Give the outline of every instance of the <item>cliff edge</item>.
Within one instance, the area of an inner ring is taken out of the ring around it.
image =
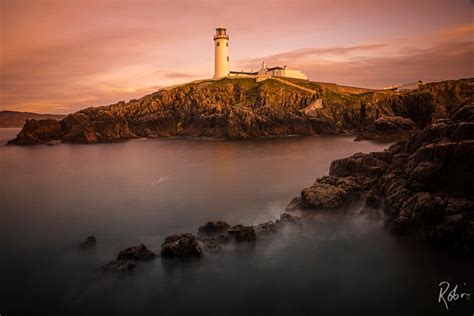
[[[218,80],[203,80],[161,90],[141,98],[105,106],[88,108],[69,115],[60,121],[48,120],[27,120],[19,135],[8,144],[33,145],[54,141],[73,143],[91,143],[112,142],[141,137],[149,138],[175,136],[209,137],[243,139],[251,137],[326,134],[352,134],[364,139],[396,140],[441,118],[445,118],[448,112],[461,104],[473,100],[474,78],[428,84],[417,91],[400,94],[390,91],[359,89],[295,79],[272,78],[259,82],[252,78],[225,78]]]

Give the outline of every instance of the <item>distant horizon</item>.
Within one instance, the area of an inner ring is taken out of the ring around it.
[[[390,85],[416,81],[433,82],[474,77],[474,43],[473,2],[468,0],[447,0],[389,1],[363,0],[332,2],[328,0],[310,1],[277,0],[270,5],[262,1],[199,1],[181,0],[170,3],[166,1],[106,1],[68,3],[54,0],[37,2],[7,0],[0,3],[2,28],[1,45],[0,110],[55,114],[71,113],[81,109],[136,99],[165,87],[213,77],[213,35],[217,26],[222,25],[226,27],[230,36],[230,65],[232,70],[257,70],[263,60],[270,66],[287,66],[305,72],[311,81],[336,83],[340,85],[379,89]],[[181,7],[189,8],[184,14]]]

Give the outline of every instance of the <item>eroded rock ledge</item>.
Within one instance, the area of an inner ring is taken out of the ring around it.
[[[404,140],[396,143],[384,151],[365,154],[359,153],[347,158],[333,161],[330,166],[329,175],[316,180],[311,187],[303,189],[300,196],[294,199],[287,208],[287,212],[295,209],[310,210],[343,211],[350,208],[351,203],[363,200],[367,208],[382,208],[386,225],[391,231],[424,239],[460,246],[471,251],[474,247],[474,103],[463,105],[451,112],[449,118],[428,127],[421,131],[412,133]]]

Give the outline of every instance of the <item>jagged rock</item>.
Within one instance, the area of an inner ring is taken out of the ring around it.
[[[417,129],[417,126],[411,119],[398,116],[393,116],[391,117],[381,117],[375,121],[373,127],[376,133],[383,134],[398,134],[402,132],[409,132]]]
[[[363,188],[367,188],[374,184],[378,177],[387,169],[387,163],[383,160],[388,158],[375,153],[367,154],[357,153],[350,157],[343,159],[334,160],[331,164],[329,174],[331,176],[340,178],[351,177]]]
[[[255,230],[252,226],[236,225],[227,230],[227,233],[238,242],[254,241],[256,238]]]
[[[200,257],[202,254],[202,250],[197,240],[193,234],[189,233],[184,233],[186,234],[173,235],[166,237],[165,240],[161,246],[161,257],[173,258],[196,257]]]
[[[199,227],[198,232],[204,234],[212,235],[220,233],[225,232],[230,226],[227,222],[218,220],[220,221],[211,221],[208,222],[204,225]]]
[[[307,205],[303,205],[301,198],[302,197],[296,197],[292,199],[288,205],[285,210],[287,212],[292,212],[300,210],[303,210],[307,208]]]
[[[95,247],[97,242],[95,236],[88,236],[84,241],[80,243],[80,248],[83,249],[87,249],[93,247]]]
[[[26,145],[36,145],[43,144],[49,141],[61,138],[62,134],[62,126],[60,122],[54,119],[39,120],[32,119],[27,121],[20,132],[14,140],[9,141],[9,144]]]
[[[147,248],[144,244],[140,244],[125,249],[119,252],[117,259],[122,260],[150,260],[155,258],[156,254],[152,251]]]
[[[63,133],[62,140],[66,142],[79,143],[90,143],[113,142],[136,137],[129,129],[128,122],[124,117],[110,114],[103,111],[96,111],[90,108],[80,112],[68,115],[66,118],[61,121],[63,128]]]
[[[303,190],[301,197],[293,199],[287,210],[311,208],[337,208],[359,197],[365,197],[366,205],[374,207],[381,207],[384,213],[387,227],[397,233],[410,235],[415,237],[453,244],[461,244],[470,249],[474,248],[472,237],[473,230],[472,223],[474,219],[474,133],[470,133],[474,119],[474,106],[469,103],[453,109],[448,119],[411,134],[405,139],[391,146],[383,153],[356,154],[348,158],[336,160],[331,164],[330,176],[317,179],[313,186]]]
[[[329,176],[325,176],[318,179],[311,187],[303,189],[301,193],[300,202],[303,208],[322,209],[334,209],[342,207],[357,197],[361,186],[355,181],[353,177],[340,178]]]
[[[146,261],[153,260],[156,256],[156,254],[150,250],[143,244],[139,244],[125,249],[119,252],[117,258],[111,261],[104,266],[102,270],[109,271],[126,271],[134,269],[137,261]]]
[[[279,228],[286,226],[301,228],[303,226],[301,221],[300,217],[295,216],[287,213],[284,213],[280,215],[280,219],[276,221],[275,225],[278,229]]]
[[[263,223],[253,226],[254,228],[255,233],[256,237],[261,237],[269,235],[274,234],[277,232],[277,228],[276,224],[272,221],[268,221],[268,222]]]

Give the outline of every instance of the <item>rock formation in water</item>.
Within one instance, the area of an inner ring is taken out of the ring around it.
[[[141,137],[159,137],[178,136],[211,137],[238,139],[267,136],[330,134],[355,134],[360,139],[376,139],[393,140],[425,126],[440,118],[445,118],[448,112],[462,103],[473,99],[473,79],[467,79],[428,84],[416,91],[398,94],[392,91],[361,89],[294,79],[269,79],[259,82],[252,78],[226,78],[218,80],[203,80],[162,90],[135,100],[99,107],[85,109],[69,115],[59,122],[54,120],[28,120],[19,134],[10,144],[33,145],[57,141],[72,143],[91,143],[112,142]]]
[[[154,252],[150,250],[143,244],[139,244],[125,249],[119,252],[117,258],[113,260],[106,264],[103,268],[104,271],[127,271],[132,270],[136,267],[136,262],[141,261],[147,261],[152,260],[157,256]]]
[[[299,217],[284,213],[275,222],[271,221],[253,226],[238,225],[232,226],[224,221],[209,221],[204,225],[199,227],[199,238],[190,233],[176,234],[166,237],[161,246],[160,254],[162,258],[180,259],[195,258],[200,258],[206,253],[214,254],[220,252],[223,246],[234,243],[239,244],[251,242],[285,230],[291,230],[295,228],[301,229],[302,225],[301,220]],[[102,267],[103,271],[120,271],[120,272],[133,270],[139,261],[149,261],[155,258],[156,254],[150,250],[143,244],[140,244],[122,250],[117,257]]]
[[[365,198],[366,207],[382,209],[387,227],[394,232],[449,244],[461,245],[466,249],[474,249],[474,104],[470,103],[453,110],[448,119],[440,120],[420,131],[413,132],[409,137],[392,145],[385,151],[366,154],[359,153],[347,158],[333,161],[330,166],[329,175],[318,179],[312,186],[303,190],[300,197],[294,199],[287,208],[288,211],[296,209],[313,210],[343,210],[349,208],[350,204],[359,198]]]
[[[202,250],[195,236],[189,233],[184,234],[167,236],[164,242],[161,247],[161,256],[164,257],[174,258],[191,257],[198,257],[202,255]]]

